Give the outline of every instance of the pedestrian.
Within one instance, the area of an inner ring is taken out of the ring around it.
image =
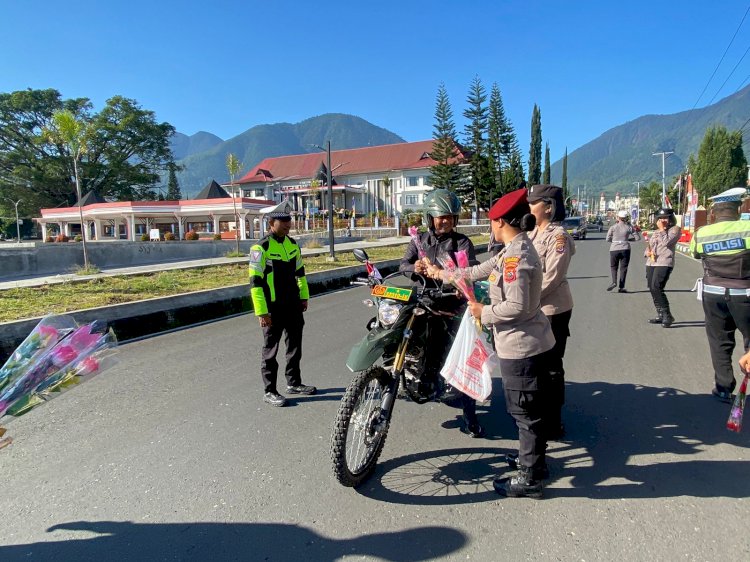
[[[555,345],[549,353],[549,403],[544,420],[548,429],[547,440],[559,439],[564,436],[564,427],[561,414],[565,395],[565,386],[563,360],[565,352],[567,339],[570,335],[569,325],[572,314],[573,300],[567,277],[567,273],[571,259],[575,252],[575,245],[573,239],[559,223],[565,218],[565,211],[563,191],[560,187],[552,185],[534,185],[529,189],[528,198],[531,211],[536,220],[536,228],[528,235],[541,261],[543,273],[541,295],[541,309],[550,322],[555,339]]]
[[[300,366],[304,320],[303,313],[307,311],[309,292],[300,247],[288,234],[291,227],[291,206],[287,200],[278,205],[264,208],[261,212],[266,215],[270,232],[251,247],[249,263],[250,291],[255,315],[259,318],[264,340],[262,350],[261,373],[264,386],[264,401],[279,408],[286,404],[286,399],[278,393],[277,384],[278,363],[276,358],[281,338],[285,334],[286,352],[286,368],[287,394],[315,395],[316,387],[302,384]]]
[[[526,233],[535,227],[535,218],[530,213],[526,189],[519,189],[506,194],[493,205],[488,214],[495,239],[505,244],[504,249],[496,256],[479,265],[459,271],[468,279],[473,281],[488,279],[491,304],[469,303],[471,313],[485,325],[492,327],[496,351],[500,361],[507,412],[515,419],[519,434],[519,456],[508,458],[510,465],[517,464],[518,473],[510,478],[496,478],[493,485],[498,493],[513,497],[541,498],[543,494],[542,482],[549,474],[546,462],[547,440],[543,420],[549,373],[549,360],[546,353],[556,344],[549,321],[541,310],[542,266],[538,254]],[[429,270],[430,276],[445,279],[447,274],[433,265]]]
[[[610,227],[606,236],[606,241],[611,242],[610,249],[610,258],[611,284],[607,287],[607,291],[611,291],[619,285],[618,292],[623,293],[627,292],[625,288],[625,284],[630,258],[631,249],[629,241],[634,239],[639,241],[640,235],[629,223],[629,216],[628,212],[624,210],[617,211],[616,223]],[[619,270],[619,281],[618,278],[618,268]]]
[[[674,212],[671,208],[662,208],[655,214],[657,231],[650,236],[644,254],[646,258],[646,271],[647,285],[651,294],[657,313],[657,317],[647,320],[652,324],[660,324],[665,328],[670,328],[674,321],[669,302],[665,292],[665,287],[674,268],[675,249],[681,235],[681,229],[676,223],[676,218]]]
[[[701,259],[704,271],[701,293],[707,338],[714,371],[715,385],[711,395],[724,402],[731,402],[731,394],[736,384],[732,363],[732,356],[735,345],[735,331],[739,330],[743,336],[745,351],[750,348],[750,223],[739,219],[739,206],[748,189],[738,186],[710,198],[713,202],[710,213],[711,223],[697,230],[690,243],[690,251],[693,257]]]
[[[469,238],[455,230],[462,204],[455,193],[446,189],[435,189],[425,197],[423,207],[424,221],[428,226],[427,232],[420,234],[419,241],[425,256],[421,257],[416,243],[413,239],[407,247],[405,254],[400,263],[400,271],[411,272],[425,276],[428,264],[437,264],[440,256],[446,255],[456,262],[455,252],[465,251],[471,266],[480,263],[476,258],[474,245]],[[442,298],[433,308],[452,316],[428,315],[428,331],[423,383],[436,388],[440,371],[448,354],[466,308],[466,301],[458,296]],[[474,438],[484,436],[484,428],[479,424],[476,412],[476,401],[461,393],[462,414],[460,430]],[[432,280],[427,280],[431,284],[435,285]]]

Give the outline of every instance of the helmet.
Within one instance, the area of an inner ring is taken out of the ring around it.
[[[655,220],[664,219],[668,220],[669,227],[673,227],[676,223],[676,219],[675,214],[673,209],[664,207],[659,209],[655,215]]]
[[[440,188],[434,190],[425,196],[423,207],[423,211],[424,221],[428,228],[433,228],[432,218],[447,215],[453,215],[457,219],[461,209],[461,202],[455,193],[449,190]]]
[[[623,220],[627,220],[629,217],[629,213],[625,210],[621,210],[617,212],[617,217]]]

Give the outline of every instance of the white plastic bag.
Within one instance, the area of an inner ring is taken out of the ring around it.
[[[467,308],[463,317],[449,354],[440,373],[450,385],[476,400],[483,401],[492,393],[492,381],[491,376],[492,370],[498,367],[499,361],[488,340],[487,334],[483,332]]]

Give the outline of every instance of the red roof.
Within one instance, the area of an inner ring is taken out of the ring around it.
[[[433,140],[333,151],[331,153],[331,166],[334,176],[340,176],[401,170],[428,168],[438,163],[428,156],[432,149]],[[322,162],[326,164],[326,152],[315,152],[306,154],[267,158],[255,166],[237,182],[243,184],[261,182],[314,178]]]

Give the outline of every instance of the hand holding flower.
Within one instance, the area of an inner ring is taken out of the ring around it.
[[[468,302],[468,306],[472,315],[474,318],[481,319],[481,316],[484,305],[480,303],[476,302]]]

